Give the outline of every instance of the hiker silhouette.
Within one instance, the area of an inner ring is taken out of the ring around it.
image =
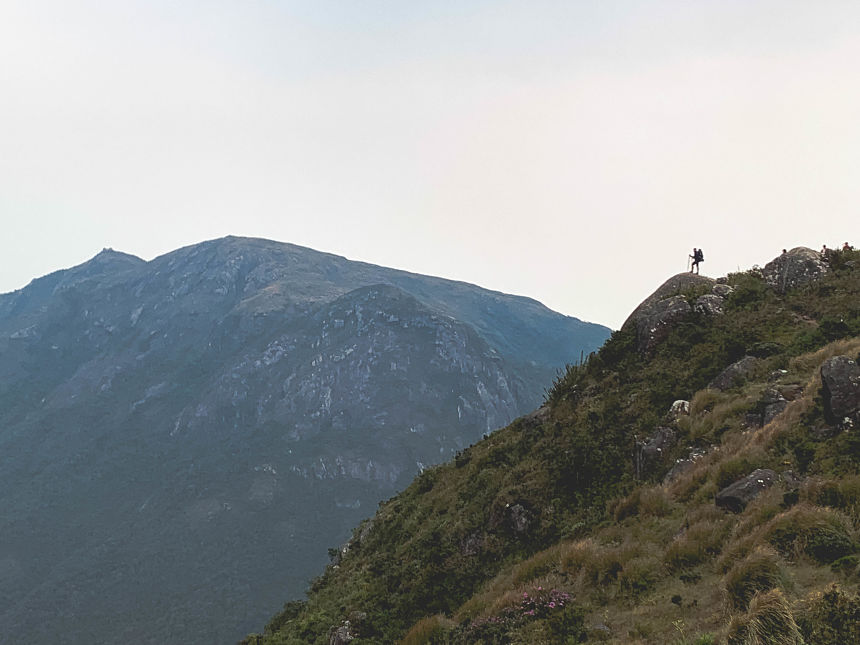
[[[692,255],[688,256],[692,259],[692,264],[690,270],[691,274],[694,270],[697,275],[699,272],[699,264],[704,261],[704,257],[702,249],[699,249],[694,247]]]

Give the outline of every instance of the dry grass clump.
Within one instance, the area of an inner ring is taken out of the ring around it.
[[[718,437],[726,431],[733,428],[739,428],[742,424],[742,415],[752,407],[760,388],[753,388],[742,396],[736,395],[730,395],[714,390],[707,389],[697,392],[691,401],[689,421],[684,429],[689,431],[691,439],[698,439],[703,437],[714,438]]]
[[[685,531],[677,536],[667,548],[664,555],[664,562],[673,570],[695,566],[715,556],[722,550],[724,542],[730,533],[732,526],[731,519],[718,509],[710,506],[705,506],[689,516],[689,526]]]
[[[753,598],[746,613],[734,617],[730,624],[727,637],[727,645],[803,645],[804,642],[797,624],[793,616],[788,602],[780,590],[774,589],[758,594]]]
[[[860,351],[860,338],[856,337],[854,338],[844,339],[835,341],[814,352],[798,356],[791,359],[789,363],[789,370],[807,373],[815,370],[823,364],[823,362],[832,357],[842,355],[849,355],[853,356]]]
[[[639,487],[626,497],[621,499],[615,504],[614,513],[617,522],[632,516],[644,516],[663,517],[670,514],[672,510],[672,502],[667,491],[658,485],[650,487]]]
[[[576,584],[582,587],[588,587],[603,594],[616,590],[628,595],[636,596],[652,588],[665,574],[665,569],[655,549],[649,549],[647,544],[634,544],[629,542],[621,545],[601,545],[590,539],[586,539],[568,545],[561,558],[561,566],[564,573],[576,579]]]
[[[724,577],[723,582],[730,605],[737,610],[743,610],[747,609],[752,598],[758,593],[785,586],[785,578],[776,553],[771,547],[757,547],[752,553],[743,560],[735,564]]]
[[[445,632],[456,626],[457,623],[440,614],[423,618],[413,625],[413,626],[400,642],[401,645],[425,645],[432,642],[434,638],[438,638],[443,636]]]

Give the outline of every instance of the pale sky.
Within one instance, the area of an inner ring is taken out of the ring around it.
[[[538,299],[557,311],[617,328],[635,306],[669,276],[684,269],[692,246],[705,248],[704,273],[715,276],[770,261],[783,247],[860,244],[860,2],[738,0],[734,1],[227,0],[0,0],[0,293],[20,288],[33,278],[84,261],[106,246],[150,259],[174,248],[229,234],[270,238],[396,268],[461,280]]]

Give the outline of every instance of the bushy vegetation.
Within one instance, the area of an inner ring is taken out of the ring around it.
[[[355,643],[517,643],[613,642],[622,643],[801,643],[802,635],[824,634],[826,615],[847,624],[856,606],[858,535],[860,448],[857,430],[834,433],[823,417],[818,368],[829,355],[860,353],[860,253],[848,253],[823,279],[782,295],[767,287],[757,271],[728,276],[733,290],[720,317],[693,313],[672,328],[666,339],[647,354],[637,351],[633,329],[616,331],[601,350],[558,376],[542,409],[461,452],[451,463],[428,470],[401,494],[381,505],[374,519],[357,529],[342,558],[313,584],[306,604],[275,619],[259,643],[327,643],[331,630],[349,619]],[[779,482],[735,515],[714,506],[714,494],[759,467],[780,473]],[[635,442],[667,424],[678,435],[657,464],[636,480],[633,456]],[[759,357],[757,370],[724,393],[705,388],[727,366],[747,354]],[[763,393],[770,387],[791,396],[784,411],[764,428],[748,425],[747,413],[758,411]],[[660,483],[676,459],[690,457],[690,466],[664,485]],[[672,418],[667,413],[675,399],[691,400],[690,415]],[[828,596],[822,589],[838,579],[855,590]]]

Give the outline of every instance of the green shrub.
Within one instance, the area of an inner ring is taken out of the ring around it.
[[[849,643],[860,643],[860,594],[849,595],[834,585],[822,594],[817,594],[805,603],[798,615],[798,624],[803,635],[809,643],[817,645],[845,645]]]
[[[772,549],[759,547],[743,560],[734,565],[724,577],[723,581],[730,603],[734,609],[745,610],[756,593],[766,591],[783,586],[784,578],[779,564],[777,555]]]

